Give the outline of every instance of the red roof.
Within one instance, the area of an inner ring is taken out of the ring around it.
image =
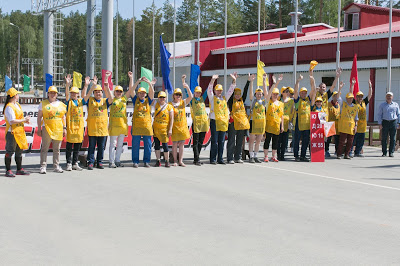
[[[388,14],[390,9],[390,8],[385,7],[381,7],[373,5],[370,5],[358,3],[351,3],[342,9],[345,10],[346,10],[352,6],[354,6],[353,5],[365,10],[365,9],[369,10],[378,11],[384,12]],[[395,12],[396,14],[400,14],[400,9],[394,9],[393,7],[392,11],[394,15]]]
[[[370,27],[357,30],[345,31],[341,30],[340,37],[345,39],[354,37],[372,35],[388,33],[389,31],[389,24],[384,24]],[[327,39],[337,39],[337,28],[332,29],[326,29],[312,32],[308,32],[305,36],[297,38],[298,43],[304,42],[308,42]],[[260,42],[260,46],[269,46],[286,44],[294,42],[294,38],[282,40],[276,38],[274,39],[266,40]],[[240,45],[235,46],[227,47],[227,50],[244,48],[257,47],[258,44],[256,43],[251,43]],[[400,32],[400,21],[392,22],[392,32]],[[211,50],[214,52],[224,50],[224,48],[218,48],[220,49]]]

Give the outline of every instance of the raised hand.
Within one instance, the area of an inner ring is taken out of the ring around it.
[[[354,78],[352,78],[352,84],[353,86],[356,82],[356,79]]]
[[[369,82],[369,87],[372,88],[372,83],[370,79]]]
[[[299,81],[303,80],[303,76],[301,75],[300,74],[297,80],[298,81]]]
[[[255,80],[256,76],[255,74],[250,74],[249,72],[248,77],[248,81],[250,81],[250,82]]]
[[[339,85],[340,88],[342,88],[345,84],[342,80]]]
[[[97,85],[98,79],[96,75],[93,77],[93,85]]]
[[[111,76],[111,72],[109,71],[107,71],[105,75],[106,79],[107,79]]]
[[[237,78],[238,77],[237,72],[233,72],[235,73],[230,74],[231,77],[235,82]]]
[[[283,80],[283,74],[280,74],[278,80],[279,82]]]
[[[219,78],[219,75],[214,74],[213,76],[212,74],[212,80],[215,80]]]
[[[157,79],[156,78],[152,78],[154,79],[150,82],[153,87],[156,83],[157,81]]]
[[[184,73],[181,78],[183,80],[187,79],[186,78],[186,75]]]
[[[87,76],[85,78],[85,85],[86,87],[89,86],[90,82],[90,78],[91,77]]]
[[[340,68],[338,68],[336,72],[336,77],[340,77],[341,73],[342,73],[342,69]]]
[[[65,78],[66,86],[70,86],[72,81],[71,76],[69,73]]]

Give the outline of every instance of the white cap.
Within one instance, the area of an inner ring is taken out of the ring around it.
[[[393,96],[393,93],[391,92],[387,92],[386,95],[390,95]]]

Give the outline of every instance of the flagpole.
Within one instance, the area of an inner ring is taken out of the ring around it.
[[[119,19],[118,0],[116,0],[117,7],[116,24],[116,59],[115,76],[115,82],[117,86],[119,84],[118,75],[118,54],[119,50],[118,43],[118,30],[119,26],[118,23]]]
[[[388,60],[387,79],[387,92],[390,92],[391,90],[391,77],[392,55],[392,16],[393,4],[393,0],[390,0],[390,4],[389,21],[389,34],[388,53]]]
[[[154,0],[153,1],[153,17],[152,34],[152,75],[154,76],[154,47],[155,30],[155,7]]]
[[[260,60],[260,28],[261,12],[261,0],[259,0],[258,3],[258,45],[257,56],[257,60]]]
[[[201,6],[200,4],[201,0],[198,0],[198,35],[197,52],[197,65],[201,66],[200,65],[200,31],[201,27],[200,29],[201,15]]]
[[[295,14],[295,35],[294,48],[293,65],[293,84],[297,83],[296,82],[297,72],[297,37],[298,19],[298,0],[296,0],[295,7],[296,7]]]
[[[135,0],[132,0],[133,4],[133,15],[132,32],[132,51],[132,65],[133,81],[135,82],[136,75],[135,66]]]
[[[226,88],[227,84],[227,0],[225,0],[225,29],[224,46],[224,94],[225,94],[227,87]]]
[[[338,25],[337,40],[337,44],[336,61],[336,71],[340,66],[340,37],[341,19],[341,0],[338,0]],[[340,80],[340,76],[337,80],[337,88],[339,88]]]
[[[173,89],[177,88],[176,87],[176,79],[175,74],[176,74],[175,70],[176,62],[176,0],[174,0],[174,25],[173,29],[174,33],[173,36]]]

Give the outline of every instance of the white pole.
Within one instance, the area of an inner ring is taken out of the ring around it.
[[[225,29],[224,46],[224,96],[227,89],[227,0],[225,0]]]
[[[132,0],[133,4],[133,15],[132,32],[132,42],[133,40],[132,49],[132,64],[133,80],[135,81],[136,76],[135,61],[135,0]]]
[[[118,1],[119,0],[116,0],[117,7],[116,28],[116,59],[115,76],[115,82],[117,86],[119,84],[118,75],[118,53],[119,49],[118,44],[118,35],[119,27],[118,23],[119,19]]]
[[[200,61],[200,33],[201,27],[200,29],[201,17],[201,6],[200,4],[201,0],[198,0],[198,34],[197,51],[197,65],[201,66]]]
[[[153,18],[152,35],[152,73],[154,77],[154,51],[155,47],[154,49],[155,33],[155,7],[154,0],[153,1]]]
[[[340,36],[341,18],[341,0],[338,0],[338,24],[337,41],[337,45],[336,62],[336,71],[340,66]],[[340,80],[340,78],[338,78],[337,83],[337,88],[339,88]]]
[[[392,57],[392,16],[393,4],[393,0],[390,0],[390,4],[389,23],[389,34],[388,53],[388,60],[387,79],[387,92],[390,92],[391,90],[391,75]]]
[[[296,0],[295,5],[296,8],[295,13],[295,35],[294,48],[293,65],[293,84],[297,83],[296,82],[297,76],[297,37],[298,19],[298,0]]]
[[[32,92],[34,89],[34,65],[32,62],[31,67],[31,82]]]
[[[257,55],[257,59],[260,60],[260,30],[261,24],[260,26],[261,22],[261,0],[259,0],[258,3],[258,46]]]
[[[173,36],[173,87],[175,90],[176,86],[176,68],[175,70],[176,64],[176,0],[174,0],[174,19]]]

